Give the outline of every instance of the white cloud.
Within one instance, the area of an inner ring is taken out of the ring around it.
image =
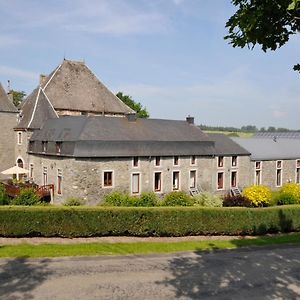
[[[67,0],[61,1],[60,6],[49,6],[42,1],[38,6],[26,1],[26,5],[19,3],[9,9],[0,2],[0,8],[16,20],[13,26],[18,26],[28,28],[38,28],[36,27],[46,28],[61,29],[71,31],[79,31],[96,34],[99,33],[123,35],[140,33],[163,32],[168,28],[169,19],[167,15],[157,10],[146,10],[141,7],[119,0],[112,1],[108,0],[92,0],[88,1],[80,0]]]
[[[38,74],[33,72],[26,71],[19,69],[7,66],[0,65],[0,75],[8,77],[10,76],[26,79],[30,80],[34,80],[37,81],[38,79]],[[8,79],[10,78],[6,78]]]

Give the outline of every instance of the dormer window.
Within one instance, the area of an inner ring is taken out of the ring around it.
[[[47,152],[48,144],[48,142],[46,141],[42,141],[42,152],[45,153]]]
[[[61,153],[61,148],[62,142],[56,142],[56,153],[59,154]]]
[[[174,156],[173,160],[173,164],[176,166],[179,165],[179,157],[178,156]]]
[[[139,163],[139,159],[136,155],[134,158],[133,156],[133,167],[138,167]]]

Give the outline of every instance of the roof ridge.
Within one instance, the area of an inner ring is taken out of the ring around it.
[[[36,111],[37,105],[38,102],[41,89],[41,86],[38,91],[38,92],[35,102],[34,108],[32,113],[31,118],[29,122],[27,127],[29,128],[32,122]]]

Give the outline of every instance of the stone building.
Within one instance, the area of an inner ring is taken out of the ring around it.
[[[10,161],[3,169],[17,163],[29,170],[28,178],[40,185],[53,184],[55,188],[53,201],[58,204],[68,197],[81,197],[91,204],[100,201],[104,194],[117,190],[129,192],[134,195],[150,191],[160,194],[180,190],[188,192],[192,190],[202,190],[224,194],[237,187],[241,188],[253,184],[265,184],[274,189],[289,181],[300,182],[300,139],[274,139],[267,138],[232,139],[220,134],[205,134],[195,125],[193,117],[187,117],[186,121],[181,121],[154,119],[138,119],[131,108],[127,106],[102,84],[83,62],[65,60],[48,75],[40,75],[40,85],[22,102],[17,125],[11,119],[5,123],[11,136],[2,136],[1,145]],[[9,104],[6,93],[0,90],[0,115],[3,120],[9,116],[16,116],[16,109]],[[10,105],[9,111],[5,110],[5,105]],[[13,126],[16,132],[13,138]],[[5,96],[5,101],[1,100]]]
[[[50,118],[57,118],[67,115],[96,115],[123,116],[127,114],[133,113],[133,110],[127,106],[108,89],[104,86],[83,62],[63,60],[63,62],[48,75],[41,75],[39,86],[26,98],[21,107],[19,117],[19,121],[15,129],[15,134],[20,142],[16,144],[15,151],[16,161],[25,168],[29,168],[27,149],[29,140],[33,132],[41,128],[46,120]]]
[[[15,163],[15,156],[14,154],[15,144],[19,142],[15,139],[13,128],[17,125],[17,110],[12,101],[12,95],[8,95],[0,83],[0,116],[1,124],[0,147],[0,171],[2,171],[13,166]],[[0,178],[4,178],[4,175],[0,174]]]
[[[91,204],[100,201],[104,194],[115,190],[128,192],[134,195],[151,191],[161,194],[180,190],[188,192],[192,189],[203,189],[213,192],[225,192],[239,184],[243,186],[247,185],[247,177],[245,173],[249,159],[249,153],[225,136],[215,135],[210,137],[202,132],[198,127],[194,125],[193,118],[188,117],[186,121],[163,120],[157,119],[137,119],[132,114],[126,117],[92,116],[72,116],[55,119],[49,119],[41,129],[34,132],[29,142],[29,156],[30,176],[38,185],[55,184],[54,202],[59,203],[65,198],[71,196],[84,198]]]
[[[280,188],[284,183],[293,182],[300,184],[300,139],[294,137],[290,138],[286,137],[279,138],[274,136],[269,135],[265,137],[264,136],[249,138],[233,138],[234,141],[251,153],[251,166],[248,172],[251,184],[261,184],[269,186],[272,189]]]

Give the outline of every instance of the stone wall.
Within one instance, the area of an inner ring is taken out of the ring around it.
[[[11,167],[15,164],[15,158],[14,154],[15,148],[15,139],[14,132],[13,128],[16,126],[17,122],[17,113],[1,112],[0,113],[1,126],[0,145],[0,172]],[[0,173],[0,178],[5,178],[6,176]]]
[[[261,164],[262,165],[261,172],[261,184],[269,186],[272,189],[276,189],[278,188],[285,183],[290,182],[296,182],[296,160],[281,160],[282,162],[282,176],[281,185],[277,186],[276,177],[276,162],[278,161],[262,161]],[[249,176],[253,178],[251,184],[254,184],[255,180],[255,161],[251,161],[251,170]]]
[[[29,155],[29,164],[33,164],[34,173],[33,178],[36,183],[40,185],[44,185],[43,176],[43,168],[47,167],[47,184],[55,184],[55,192],[54,203],[61,203],[65,199],[69,197],[77,197],[85,199],[88,204],[94,204],[99,202],[105,194],[114,191],[122,191],[131,193],[132,181],[132,174],[140,174],[140,186],[139,193],[154,191],[154,174],[160,171],[162,180],[161,191],[156,193],[161,195],[173,191],[173,172],[179,171],[179,190],[189,192],[190,186],[190,171],[196,171],[196,187],[205,191],[216,192],[216,176],[217,170],[215,166],[215,159],[211,157],[197,157],[194,164],[192,164],[191,156],[179,157],[178,165],[174,165],[174,157],[161,157],[159,166],[155,166],[155,157],[139,157],[137,168],[133,166],[133,158],[124,158],[78,159],[55,156],[37,155]],[[245,172],[250,165],[249,157],[239,157],[237,169],[239,173],[239,183],[243,186],[247,184],[246,174]],[[113,187],[103,187],[103,175],[104,171],[113,171]],[[58,196],[57,192],[58,170],[62,171],[62,194]],[[230,189],[230,178],[225,177],[226,183],[223,193]],[[225,170],[231,163],[231,157],[226,157],[225,162]]]
[[[27,152],[28,148],[28,143],[31,136],[33,132],[31,131],[26,131],[22,130],[24,131],[15,131],[14,134],[14,142],[15,146],[14,149],[15,153],[14,156],[15,156],[14,160],[14,164],[16,163],[19,158],[23,160],[25,169],[29,169],[29,157]],[[21,143],[18,143],[18,136],[21,132]]]

